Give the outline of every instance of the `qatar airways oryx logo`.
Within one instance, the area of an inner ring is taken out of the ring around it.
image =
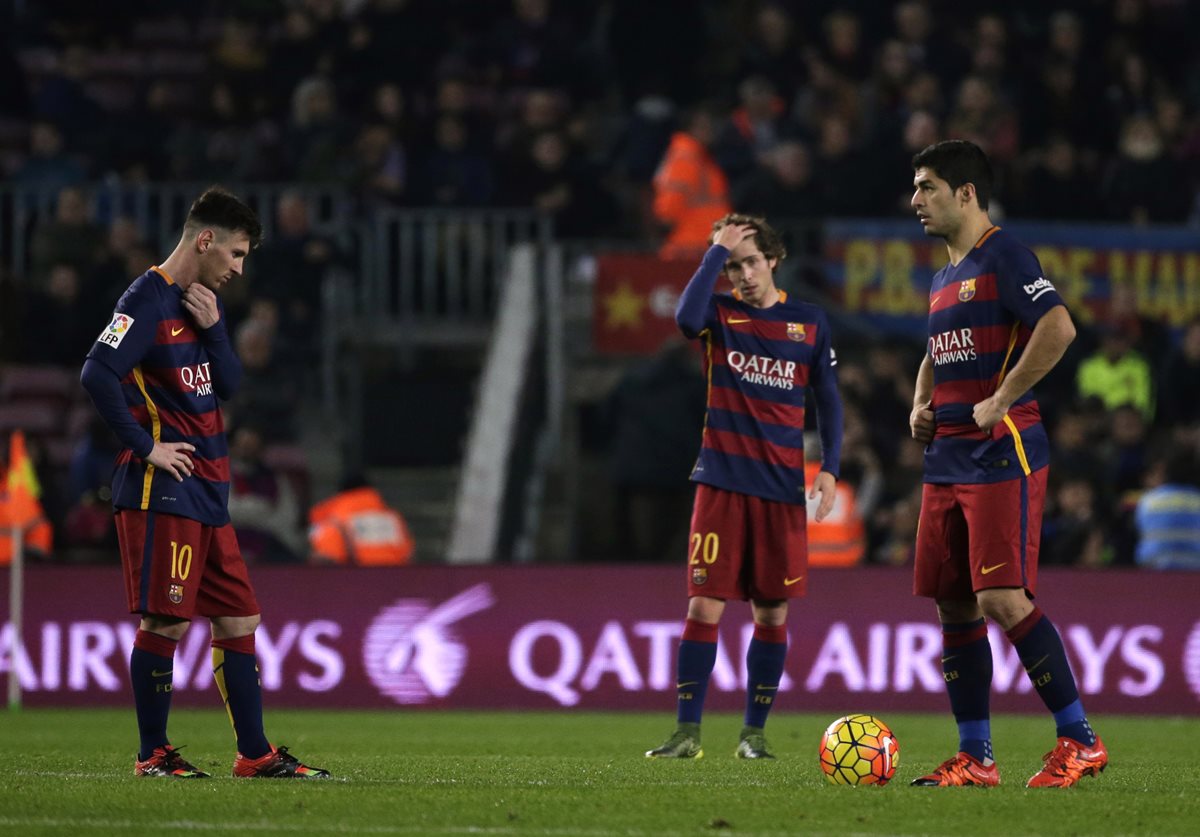
[[[179,369],[180,381],[185,390],[192,391],[198,396],[208,396],[213,394],[210,362],[204,362],[193,366],[186,366]]]
[[[929,340],[929,353],[936,367],[949,362],[950,363],[975,360],[977,357],[972,328],[962,328],[944,332],[931,336]]]
[[[484,583],[470,588],[434,607],[426,599],[401,599],[379,613],[366,632],[363,642],[363,660],[368,676],[379,691],[402,704],[416,704],[447,696],[459,683],[468,662],[468,651],[453,629],[456,623],[495,604],[496,600],[488,584]]]
[[[727,356],[727,365],[740,375],[742,382],[764,385],[786,390],[795,389],[797,363],[738,351],[728,351]]]

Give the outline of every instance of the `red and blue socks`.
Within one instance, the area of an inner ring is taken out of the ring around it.
[[[272,750],[263,728],[261,688],[255,654],[254,634],[236,638],[212,640],[212,658],[214,678],[225,704],[236,738],[238,752],[249,759],[260,758]]]
[[[990,731],[990,693],[993,671],[993,662],[985,620],[981,618],[970,622],[942,624],[943,644],[942,667],[952,711],[956,720],[960,737],[959,750],[968,754],[987,766],[994,762]]]
[[[767,627],[756,623],[747,653],[747,699],[744,723],[748,727],[760,730],[764,727],[775,698],[784,669],[787,647],[786,626]]]
[[[1020,622],[1007,631],[1007,636],[1014,646],[1025,669],[1036,690],[1048,709],[1053,713],[1057,728],[1057,736],[1070,738],[1086,746],[1095,745],[1096,737],[1086,718],[1060,636],[1050,620],[1035,606],[1032,612]]]
[[[140,629],[136,633],[130,661],[130,675],[140,739],[139,760],[144,761],[152,756],[154,749],[169,744],[166,732],[173,687],[173,658],[178,641],[161,635]]]
[[[677,670],[677,719],[680,724],[700,724],[704,702],[711,673],[715,664],[718,634],[718,625],[687,619],[679,648]]]

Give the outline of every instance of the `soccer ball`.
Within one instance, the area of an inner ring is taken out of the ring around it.
[[[889,727],[878,718],[863,714],[850,714],[831,723],[822,736],[819,752],[820,764],[828,783],[852,785],[869,784],[884,785],[892,778],[899,763],[898,743]]]

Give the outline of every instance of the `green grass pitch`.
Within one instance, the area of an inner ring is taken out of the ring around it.
[[[288,744],[302,759],[334,771],[334,782],[237,781],[229,777],[233,746],[227,719],[218,711],[178,710],[172,717],[172,739],[196,765],[215,774],[212,780],[189,782],[132,777],[135,734],[132,710],[30,710],[0,714],[0,835],[262,834],[561,835],[604,837],[608,835],[963,834],[980,835],[1200,834],[1200,769],[1196,753],[1200,720],[1101,716],[1093,719],[1111,751],[1110,768],[1072,790],[1026,790],[1023,785],[1053,741],[1049,718],[1039,715],[997,717],[992,726],[1003,783],[993,790],[908,788],[909,781],[947,757],[957,743],[949,716],[885,714],[901,746],[897,777],[887,788],[827,786],[815,756],[820,734],[833,716],[777,712],[767,729],[776,762],[744,762],[732,758],[741,718],[714,714],[704,722],[705,759],[695,762],[650,761],[641,753],[664,739],[672,727],[672,714],[443,712],[395,710],[390,712],[268,711],[268,730],[276,743]]]

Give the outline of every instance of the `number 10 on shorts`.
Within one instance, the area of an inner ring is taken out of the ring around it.
[[[181,546],[177,541],[171,541],[171,572],[170,576],[172,579],[187,580],[192,566],[193,550],[191,545],[185,544]]]

